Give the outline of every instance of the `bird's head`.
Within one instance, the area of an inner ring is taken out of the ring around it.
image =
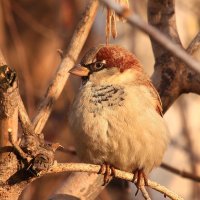
[[[126,78],[128,72],[139,72],[143,71],[141,65],[136,57],[131,53],[125,49],[116,45],[100,45],[98,46],[93,48],[87,52],[81,61],[81,63],[70,70],[69,73],[82,77],[83,82],[85,82],[89,80],[93,82],[98,82],[105,81],[109,82],[108,80],[112,81],[112,80],[121,78],[125,75],[122,74],[126,74]]]

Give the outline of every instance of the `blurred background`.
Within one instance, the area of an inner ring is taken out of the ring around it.
[[[15,68],[18,74],[20,91],[29,114],[32,119],[36,113],[37,107],[43,98],[49,83],[53,77],[59,64],[61,59],[57,50],[61,49],[65,51],[75,28],[88,2],[87,0],[45,0],[41,1],[31,0],[0,0],[0,46],[7,61],[10,66]],[[184,170],[200,176],[200,149],[199,145],[200,137],[200,97],[193,94],[188,94],[179,98],[167,112],[164,117],[169,128],[172,138],[171,143],[165,155],[164,162],[169,164],[179,169]],[[54,106],[52,114],[45,127],[43,132],[47,141],[58,142],[67,149],[73,149],[73,138],[70,133],[68,125],[67,114],[74,95],[79,87],[79,80],[71,76],[59,99]],[[118,23],[118,38],[110,41],[123,46],[136,54],[140,60],[148,74],[151,75],[153,71],[154,59],[150,42],[149,37],[136,29],[124,23]],[[176,0],[176,9],[178,30],[182,42],[185,48],[197,33],[200,29],[200,0]],[[188,200],[195,200],[200,199],[200,184],[194,182],[180,177],[161,168],[158,168],[152,173],[151,178],[161,184],[181,195]],[[37,199],[46,200],[60,186],[68,174],[44,177],[34,182],[25,190],[21,196],[21,200],[33,200]],[[134,196],[136,190],[134,184],[129,187],[120,181],[116,180],[111,183],[101,194],[98,198],[102,200],[141,199],[140,195]],[[101,6],[92,29],[79,58],[91,47],[101,43],[105,43],[105,10]],[[146,21],[147,0],[130,0],[130,7]],[[60,162],[73,162],[78,161],[77,157],[73,153],[65,152],[57,152],[57,160]],[[149,189],[152,199],[165,199],[164,196]]]

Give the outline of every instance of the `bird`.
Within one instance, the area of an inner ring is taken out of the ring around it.
[[[110,178],[115,176],[115,169],[121,170],[134,173],[133,181],[139,190],[142,184],[148,185],[148,176],[150,172],[161,164],[165,152],[169,143],[170,138],[168,129],[163,119],[161,98],[150,79],[146,74],[140,62],[133,53],[120,46],[111,44],[100,44],[88,51],[82,59],[80,63],[69,70],[69,73],[81,77],[81,85],[73,101],[69,117],[69,122],[74,135],[76,151],[78,155],[83,162],[101,165],[100,173],[104,175],[104,185],[109,182]]]

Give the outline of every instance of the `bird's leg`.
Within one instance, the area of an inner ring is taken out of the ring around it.
[[[114,167],[109,165],[110,164],[102,164],[100,170],[99,169],[99,174],[105,175],[104,176],[104,181],[103,186],[105,185],[110,181],[111,177],[115,177],[115,169]]]
[[[146,175],[143,171],[143,169],[136,169],[134,172],[133,182],[134,182],[137,188],[137,190],[135,194],[135,196],[137,195],[139,190],[140,190],[141,186],[143,186],[143,184],[146,186],[148,186],[148,180]]]

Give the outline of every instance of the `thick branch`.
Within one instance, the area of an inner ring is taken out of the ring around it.
[[[11,145],[9,141],[8,129],[10,128],[13,130],[13,134],[12,141],[17,141],[18,125],[18,85],[16,79],[16,75],[15,71],[7,66],[4,58],[1,51],[0,52],[0,147],[9,146]],[[0,182],[1,184],[6,182],[9,177],[17,170],[17,161],[16,156],[12,153],[1,153],[0,156]],[[1,199],[5,199],[7,196],[7,199],[13,199],[13,195],[14,195],[18,192],[16,191],[12,193],[11,194],[7,187],[1,187],[0,190],[0,195]]]
[[[175,0],[165,0],[161,1],[155,0],[149,0],[148,3],[148,19],[149,23],[155,27],[164,34],[174,43],[182,47],[180,39],[177,30],[176,24],[175,7]],[[152,44],[153,50],[156,62],[155,66],[159,65],[159,61],[162,61],[162,57],[166,56],[170,57],[171,53],[166,49],[161,46],[151,38],[150,37]]]
[[[0,52],[0,145],[1,147],[9,145],[8,131],[8,127],[13,129],[13,136],[15,140],[17,140],[18,122],[18,95],[19,97],[18,90],[18,86],[16,78],[16,74],[15,71],[7,66],[4,58],[1,51]]]
[[[152,45],[155,58],[155,64],[154,66],[155,70],[152,76],[152,80],[161,97],[163,104],[163,108],[164,112],[169,108],[171,104],[175,101],[181,93],[181,87],[180,81],[181,83],[180,67],[182,71],[182,63],[171,54],[171,52],[166,49],[161,47],[159,43],[156,42],[150,37]],[[149,23],[155,27],[164,34],[172,41],[179,46],[182,47],[179,36],[177,30],[176,24],[175,7],[175,0],[166,0],[162,1],[152,0],[148,0],[148,19]]]

